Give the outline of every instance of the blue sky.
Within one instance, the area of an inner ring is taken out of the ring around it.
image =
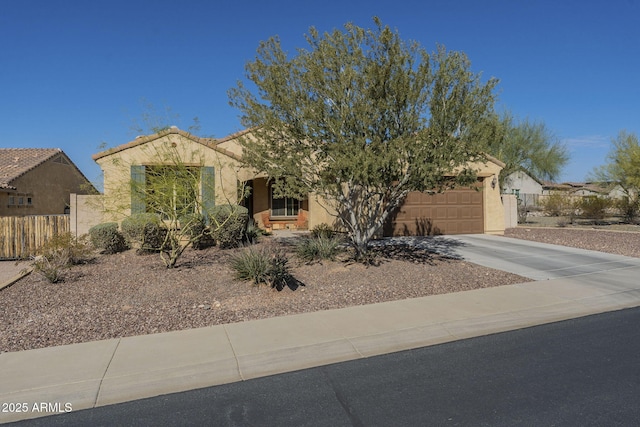
[[[403,39],[415,40],[431,52],[439,42],[448,49],[464,51],[472,62],[472,70],[500,79],[497,109],[511,111],[515,116],[543,122],[569,148],[571,159],[560,181],[582,181],[593,168],[604,163],[612,139],[622,130],[640,133],[640,0],[575,1],[485,0],[424,0],[286,1],[282,0],[233,2],[188,0],[0,0],[0,147],[54,147],[63,149],[91,181],[101,184],[100,170],[90,157],[105,143],[108,148],[130,141],[136,136],[135,123],[139,124],[148,104],[153,106],[157,115],[185,130],[196,116],[200,119],[200,136],[222,137],[241,129],[237,111],[228,104],[227,90],[244,77],[244,64],[253,59],[259,42],[277,34],[288,51],[307,46],[304,37],[311,25],[323,32],[342,27],[348,21],[364,27],[373,27],[372,16],[379,16],[385,24],[397,29]]]

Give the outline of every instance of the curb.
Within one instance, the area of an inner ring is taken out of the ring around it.
[[[24,269],[23,269],[19,274],[6,281],[2,283],[0,283],[0,290],[10,286],[24,277],[28,275],[33,271],[33,267],[28,267]]]

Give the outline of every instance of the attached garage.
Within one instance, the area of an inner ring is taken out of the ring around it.
[[[481,188],[462,188],[434,194],[415,192],[409,193],[405,202],[395,213],[385,231],[385,235],[390,236],[456,234],[480,234],[485,232],[484,221],[484,211],[483,194]]]
[[[424,236],[442,234],[477,234],[484,233],[484,209],[481,189],[465,188],[460,188],[442,193],[432,194],[417,192],[409,193],[406,200],[392,219],[387,235],[398,236]]]
[[[504,164],[495,158],[489,157],[487,161],[476,163],[474,168],[477,172],[478,180],[474,186],[456,189],[434,194],[419,192],[410,192],[404,203],[389,219],[384,228],[384,236],[395,236],[455,234],[503,234],[505,228],[504,217],[504,210],[497,181],[497,177]]]

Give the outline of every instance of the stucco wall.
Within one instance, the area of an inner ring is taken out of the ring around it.
[[[502,166],[492,161],[490,161],[485,164],[478,164],[479,171],[478,175],[484,178],[483,183],[484,222],[484,229],[486,234],[504,234],[505,226],[505,216],[504,207],[502,203],[500,187],[498,183],[498,176],[502,168]]]
[[[104,218],[103,195],[81,195],[73,193],[70,198],[70,231],[77,237],[88,233],[89,229],[95,225],[104,222]]]
[[[119,151],[96,160],[103,171],[104,179],[104,203],[106,219],[119,221],[130,214],[131,196],[130,186],[131,180],[130,170],[132,165],[153,165],[170,164],[174,161],[168,157],[175,155],[182,164],[192,166],[213,166],[215,170],[215,198],[216,204],[237,204],[237,197],[238,181],[244,178],[238,161],[190,139],[180,134],[174,134],[170,133],[154,140]]]
[[[337,215],[328,202],[322,198],[312,193],[309,197],[309,229],[312,229],[318,225],[324,223],[336,227],[337,225]]]
[[[518,212],[517,199],[515,195],[503,194],[501,197],[504,208],[505,222],[505,228],[512,228],[517,227],[518,223]]]

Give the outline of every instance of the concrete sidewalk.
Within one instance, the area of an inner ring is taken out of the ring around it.
[[[578,277],[571,277],[333,310],[183,331],[100,341],[19,352],[0,354],[0,400],[8,411],[0,412],[0,422],[5,422],[88,408],[243,380],[436,344],[620,309],[640,306],[640,264]]]

